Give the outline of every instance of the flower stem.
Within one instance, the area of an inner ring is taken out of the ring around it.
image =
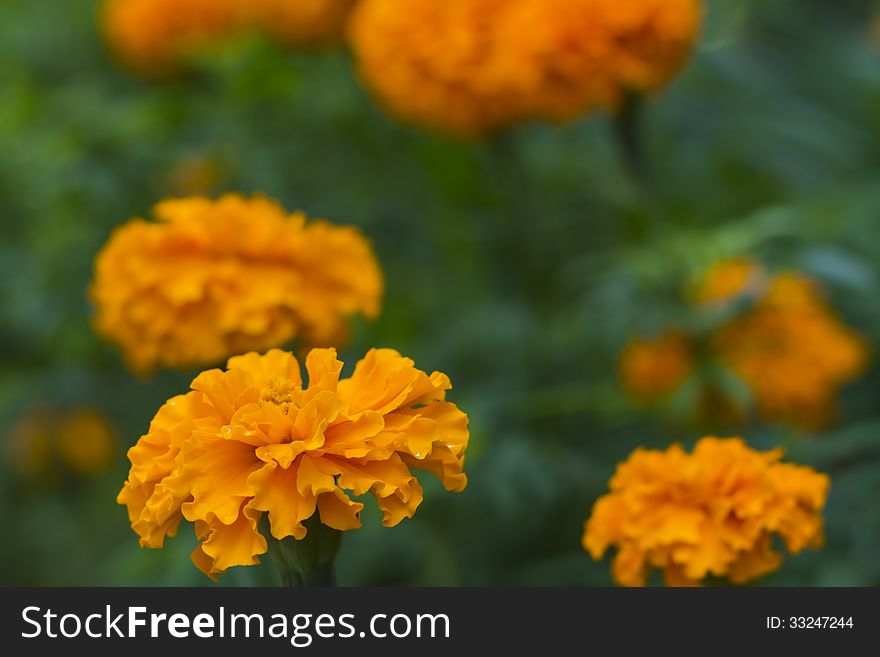
[[[494,241],[499,250],[500,261],[505,265],[505,275],[524,298],[541,299],[546,296],[546,274],[535,248],[534,226],[539,214],[535,208],[532,182],[514,133],[506,132],[495,136],[488,144],[489,163],[496,187],[502,202],[499,223]]]
[[[274,538],[268,531],[264,532],[267,538],[270,556],[278,568],[284,587],[332,587],[336,585],[335,560],[341,544],[341,532],[322,524],[316,512],[311,518],[303,523],[309,532],[301,541],[291,537],[280,540]]]
[[[665,218],[665,211],[657,193],[656,181],[650,160],[645,150],[644,133],[645,104],[642,96],[634,92],[629,92],[613,117],[612,129],[624,168],[633,182],[641,207],[638,211],[628,214],[631,235],[635,241],[644,241],[652,231],[656,231],[661,227],[658,222]]]
[[[646,188],[650,178],[650,173],[643,148],[642,127],[643,101],[637,93],[628,93],[613,119],[614,133],[626,168],[635,181]]]

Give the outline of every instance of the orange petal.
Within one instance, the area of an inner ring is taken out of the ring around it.
[[[181,453],[185,455],[178,475],[170,477],[163,483],[177,495],[188,490],[192,497],[191,501],[182,506],[184,517],[191,521],[198,519],[206,520],[213,515],[222,523],[232,523],[237,516],[242,500],[252,495],[252,490],[247,481],[250,474],[263,464],[256,456],[252,446],[231,440],[216,439],[203,441],[193,438],[185,444]]]
[[[373,411],[366,411],[357,416],[356,419],[342,421],[327,428],[324,433],[324,451],[347,458],[362,458],[370,455],[373,450],[380,446],[375,441],[385,425],[385,420],[381,414]],[[385,446],[389,455],[393,448],[393,434]]]
[[[299,540],[306,536],[307,529],[301,524],[315,513],[316,499],[312,494],[301,494],[297,486],[297,465],[285,470],[274,463],[267,463],[259,470],[250,475],[248,482],[255,494],[249,506],[254,509],[268,512],[272,537],[280,540],[290,535]]]
[[[216,521],[210,522],[210,535],[201,543],[201,550],[212,562],[209,573],[222,573],[231,567],[243,565],[256,565],[260,563],[258,556],[267,552],[267,541],[256,529],[260,514],[243,507],[235,521],[227,525]],[[201,560],[195,564],[201,568],[208,560]]]
[[[243,355],[230,358],[227,364],[228,369],[240,369],[248,372],[253,376],[255,388],[261,389],[265,387],[271,379],[279,379],[291,382],[293,388],[302,386],[302,381],[299,363],[293,354],[277,349],[273,349],[262,355],[253,352]]]
[[[333,475],[321,470],[316,460],[307,455],[303,455],[298,465],[297,482],[297,488],[300,493],[305,496],[313,496],[332,491],[336,489],[335,479]]]
[[[332,348],[317,348],[311,350],[306,357],[306,367],[309,379],[309,388],[320,388],[335,392],[343,364],[337,357],[337,351]]]
[[[337,488],[332,491],[319,496],[317,504],[320,515],[321,522],[330,527],[342,531],[361,528],[360,513],[364,505],[361,503],[352,501],[345,493]]]

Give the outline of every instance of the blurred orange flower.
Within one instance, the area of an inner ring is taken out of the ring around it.
[[[6,447],[6,455],[11,468],[21,476],[36,479],[46,475],[51,470],[54,457],[55,419],[48,409],[33,409],[19,417],[7,434]]]
[[[241,28],[245,18],[245,3],[228,0],[104,0],[101,9],[101,26],[110,47],[123,63],[142,73],[163,73],[175,69],[179,63],[205,47]]]
[[[127,506],[130,519],[143,547],[161,548],[166,537],[175,535],[182,518],[194,523],[200,545],[193,554],[193,562],[212,579],[232,566],[257,564],[268,547],[257,526],[262,516],[267,513],[272,538],[302,540],[308,532],[303,523],[317,513],[321,523],[339,531],[359,528],[362,503],[350,499],[371,492],[383,513],[383,525],[392,526],[413,515],[422,500],[422,489],[411,470],[427,470],[436,475],[448,491],[462,491],[468,482],[462,468],[468,440],[467,416],[444,398],[452,383],[439,371],[428,375],[392,349],[371,350],[347,378],[339,379],[342,366],[333,349],[313,349],[306,358],[307,384],[303,382],[298,361],[290,354],[279,350],[230,358],[227,370],[204,371],[192,382],[192,391],[169,400],[154,417],[149,430],[128,453],[133,467],[117,501]]]
[[[244,4],[248,5],[253,13],[253,21],[264,31],[280,40],[281,43],[292,47],[319,44],[341,38],[351,12],[358,0],[245,0]]]
[[[108,470],[117,449],[117,440],[115,432],[104,415],[92,409],[78,409],[65,417],[58,427],[57,432],[58,453],[61,460],[69,470],[84,475],[93,475]]]
[[[168,171],[165,181],[165,186],[173,196],[184,196],[205,195],[209,194],[218,187],[225,177],[225,171],[221,158],[214,154],[207,152],[197,152],[185,155],[179,158]]]
[[[582,544],[594,559],[600,559],[610,546],[618,548],[611,567],[616,583],[627,586],[644,586],[651,568],[661,569],[669,586],[699,585],[707,576],[724,577],[738,585],[780,568],[783,556],[772,548],[773,536],[778,535],[791,554],[823,544],[822,513],[830,483],[829,478],[807,467],[780,462],[782,451],[758,452],[749,448],[740,438],[722,439],[708,436],[700,440],[690,455],[677,444],[664,451],[637,449],[618,468],[610,483],[610,492],[597,500],[586,526]]]
[[[748,292],[757,293],[766,282],[766,275],[762,268],[757,262],[744,258],[732,258],[718,261],[705,272],[695,287],[694,294],[694,299],[697,304],[706,306],[726,303]]]
[[[348,319],[358,314],[374,318],[378,313],[383,287],[382,274],[368,241],[354,227],[338,227],[321,220],[307,222],[303,213],[288,214],[275,202],[259,196],[250,199],[227,194],[217,200],[195,197],[162,201],[154,208],[155,222],[136,219],[116,230],[97,258],[91,296],[97,306],[96,327],[104,335],[121,346],[134,370],[147,371],[157,366],[180,367],[211,365],[239,352],[280,346],[297,337],[306,345],[336,345],[345,339]]]
[[[662,88],[685,61],[699,27],[701,11],[698,0],[437,0],[362,0],[352,15],[350,39],[363,80],[389,110],[404,120],[457,135],[478,136],[523,121],[539,118],[560,121],[571,120],[594,108],[614,108],[631,92],[651,92]]]
[[[719,360],[740,377],[750,389],[762,417],[807,427],[821,426],[833,418],[838,390],[863,372],[869,357],[869,350],[865,341],[842,323],[820,297],[815,281],[794,273],[785,273],[774,277],[752,311],[721,328],[711,342]]]
[[[246,31],[259,31],[278,38],[283,43],[293,47],[320,43],[340,37],[349,12],[355,0],[104,0],[101,11],[101,23],[106,38],[111,48],[125,64],[142,73],[159,74],[175,70],[191,56],[206,47]]]
[[[90,476],[105,472],[111,465],[118,446],[115,431],[105,416],[92,408],[79,408],[65,410],[48,407],[40,407],[23,414],[11,429],[6,447],[11,466],[19,475],[35,481],[49,481],[57,475],[59,468],[77,475]]]
[[[654,340],[632,340],[620,356],[621,377],[626,391],[640,404],[658,401],[673,393],[691,372],[695,364],[697,351],[737,376],[754,399],[759,414],[764,418],[806,428],[816,428],[834,419],[838,390],[863,372],[869,359],[869,349],[866,341],[842,323],[821,296],[818,284],[808,277],[792,272],[769,275],[758,263],[745,259],[730,259],[714,264],[695,286],[692,297],[697,308],[716,311],[743,299],[751,301],[742,310],[732,306],[732,314],[707,336],[671,331]],[[705,383],[697,414],[701,419],[724,416],[727,421],[745,418],[744,411],[735,399],[725,399],[717,386]]]
[[[620,376],[625,388],[634,398],[646,403],[662,400],[678,389],[694,370],[694,357],[690,340],[682,331],[668,331],[653,339],[637,339],[630,342],[625,349],[620,359]]]

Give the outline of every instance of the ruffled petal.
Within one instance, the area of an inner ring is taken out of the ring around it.
[[[338,488],[334,488],[332,492],[320,494],[317,504],[321,522],[331,528],[343,531],[360,528],[361,524],[360,515],[364,505],[361,503],[352,501],[347,495]]]
[[[411,517],[422,500],[422,489],[401,458],[394,454],[390,459],[379,461],[368,461],[352,459],[345,460],[333,457],[325,457],[321,462],[338,474],[338,484],[340,488],[352,491],[355,496],[361,495],[369,491],[375,496],[384,515],[383,522],[386,526],[394,526],[405,518]]]
[[[383,442],[380,435],[385,427],[385,419],[380,413],[373,411],[365,411],[354,418],[339,422],[327,428],[324,433],[324,440],[323,452],[347,458],[363,458],[369,456],[376,458],[380,458],[393,452],[394,435],[388,435]]]
[[[401,406],[412,393],[431,389],[430,381],[425,373],[415,368],[413,361],[400,355],[397,351],[389,349],[372,349],[357,364],[351,378],[340,381],[338,387],[339,395],[346,403],[350,413],[356,414],[366,410],[372,410],[385,414]]]
[[[261,355],[255,352],[251,352],[240,356],[234,356],[228,360],[227,369],[239,369],[247,372],[253,377],[254,385],[257,389],[265,388],[272,379],[279,379],[290,382],[291,386],[295,388],[302,386],[302,380],[300,366],[296,358],[292,353],[277,349],[273,349]]]
[[[337,351],[332,348],[325,349],[312,349],[306,357],[306,367],[309,379],[309,388],[316,388],[336,392],[337,386],[343,363],[337,359]]]
[[[221,523],[230,524],[237,516],[242,502],[254,493],[247,478],[263,464],[256,456],[252,446],[235,441],[218,439],[204,440],[195,437],[185,444],[181,452],[181,466],[177,474],[165,481],[165,485],[176,494],[188,491],[192,500],[182,505],[183,516],[191,521],[206,520],[213,516]]]
[[[306,536],[307,530],[301,523],[314,515],[316,504],[316,496],[309,491],[302,493],[298,485],[298,464],[286,469],[274,463],[266,463],[263,467],[250,475],[248,483],[254,492],[250,507],[257,510],[268,512],[271,535],[278,540],[291,536],[299,540]]]
[[[243,506],[231,524],[224,524],[216,520],[208,521],[208,533],[192,557],[193,563],[208,575],[213,577],[235,566],[256,565],[260,563],[258,556],[267,553],[267,541],[256,528],[261,514]]]

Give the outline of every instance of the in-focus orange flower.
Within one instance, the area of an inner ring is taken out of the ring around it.
[[[778,536],[791,554],[823,544],[823,523],[821,514],[830,484],[829,478],[808,467],[779,462],[783,451],[758,452],[749,448],[740,438],[707,437],[700,440],[690,455],[677,444],[664,451],[638,449],[619,465],[610,483],[610,492],[597,500],[586,526],[582,544],[594,559],[600,559],[610,547],[618,548],[611,567],[616,583],[627,586],[645,586],[650,569],[661,569],[668,586],[698,585],[708,577],[726,578],[739,585],[780,568],[783,556],[773,548],[773,536]]]
[[[101,24],[110,47],[125,64],[142,73],[160,74],[176,70],[191,57],[203,49],[245,32],[256,31],[276,37],[284,44],[294,47],[318,44],[340,37],[354,0],[104,0],[101,11]]]
[[[682,331],[668,331],[653,339],[635,339],[628,344],[621,356],[619,366],[621,379],[628,393],[644,403],[659,401],[674,393],[692,373],[694,368],[694,357],[690,340]]]
[[[166,537],[175,535],[182,518],[194,523],[200,545],[193,554],[193,562],[212,578],[233,566],[257,564],[268,543],[257,527],[265,513],[273,539],[304,539],[308,531],[303,523],[316,514],[322,524],[341,531],[359,527],[362,504],[351,498],[370,492],[376,499],[387,527],[413,516],[422,499],[422,489],[412,471],[425,470],[436,475],[448,491],[462,491],[468,482],[462,468],[468,440],[467,416],[444,397],[452,384],[440,371],[429,375],[415,367],[413,361],[390,349],[371,350],[356,366],[351,377],[339,379],[342,365],[333,349],[313,349],[306,358],[307,384],[293,355],[279,350],[230,358],[226,372],[218,369],[203,372],[192,382],[192,391],[169,400],[157,413],[148,431],[129,452],[132,468],[117,501],[128,506],[129,518],[144,547],[161,548]]]
[[[614,108],[630,93],[652,92],[664,86],[685,61],[699,26],[701,10],[698,0],[445,0],[362,0],[352,14],[350,39],[363,80],[389,110],[403,120],[457,135],[477,136],[530,119],[571,120],[594,108]]]
[[[198,197],[162,201],[153,209],[157,221],[134,220],[116,230],[96,260],[91,296],[97,306],[96,329],[121,346],[133,368],[143,371],[159,366],[180,367],[212,365],[236,353],[280,346],[295,338],[307,345],[324,346],[339,344],[345,337],[348,319],[358,314],[373,318],[378,313],[383,287],[382,275],[368,241],[353,227],[337,227],[321,220],[307,222],[303,213],[287,214],[277,203],[262,197],[247,198],[228,194],[217,200]]]

